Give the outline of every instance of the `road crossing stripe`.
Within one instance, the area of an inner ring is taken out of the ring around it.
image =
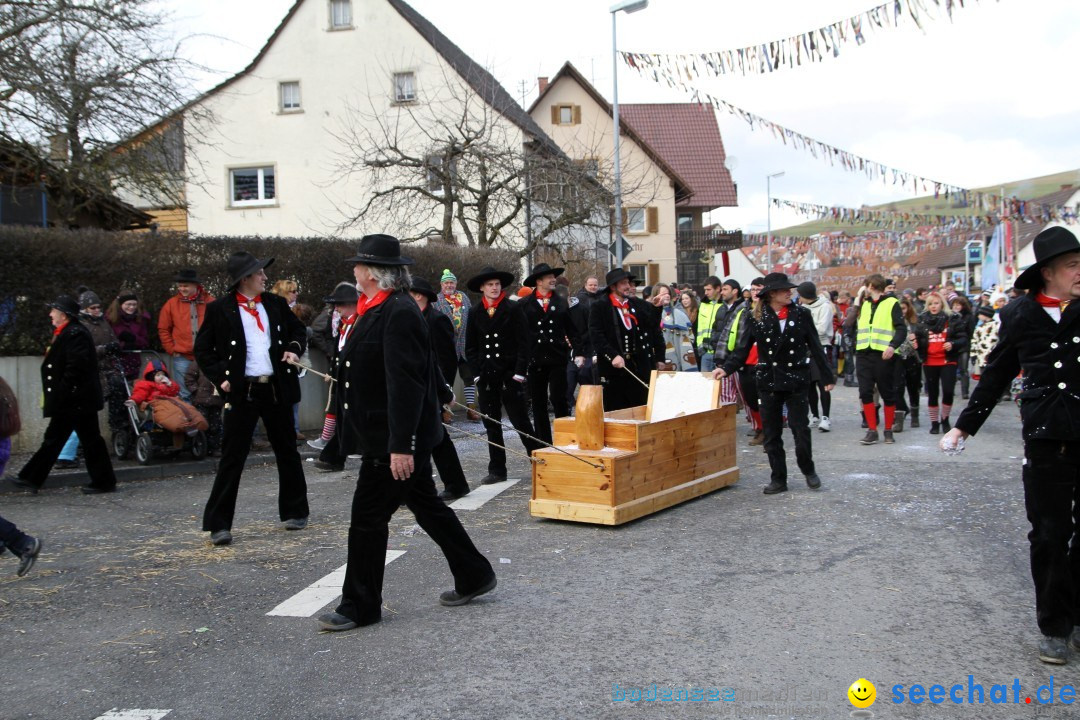
[[[266,614],[270,616],[301,617],[309,617],[340,596],[347,565],[343,565],[288,599]],[[405,554],[403,550],[387,550],[385,564],[389,563]]]
[[[488,501],[519,482],[521,478],[512,478],[502,482],[486,485],[482,485],[473,490],[468,494],[451,503],[449,507],[455,510],[473,510],[478,509]]]
[[[114,708],[94,720],[160,720],[170,713],[171,709],[122,709]]]

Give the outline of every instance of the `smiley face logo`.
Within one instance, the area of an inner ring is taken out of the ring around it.
[[[875,686],[865,679],[861,677],[848,688],[848,696],[849,700],[854,707],[862,709],[870,707],[876,701],[876,690]]]

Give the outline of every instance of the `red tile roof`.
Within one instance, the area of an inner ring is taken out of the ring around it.
[[[670,103],[666,104],[619,104],[620,119],[633,128],[652,148],[688,185],[694,195],[678,205],[711,208],[737,205],[737,190],[729,172],[725,165],[725,151],[714,110],[710,107],[694,103]]]

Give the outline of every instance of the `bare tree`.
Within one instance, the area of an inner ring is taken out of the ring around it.
[[[498,246],[513,248],[525,257],[538,249],[575,248],[574,254],[595,253],[597,245],[611,241],[611,192],[606,186],[606,160],[574,161],[545,137],[532,137],[495,109],[495,102],[443,66],[441,83],[433,83],[413,102],[388,102],[386,97],[368,96],[361,104],[349,103],[336,136],[342,150],[334,179],[358,178],[370,189],[363,203],[336,203],[343,218],[336,227],[339,233],[359,224],[395,227],[405,240],[440,238],[479,247]],[[607,155],[597,150],[594,159]]]
[[[180,55],[180,45],[166,37],[166,19],[149,0],[0,0],[0,132],[47,157],[59,179],[55,201],[61,217],[71,224],[83,205],[120,187],[151,205],[184,206],[184,129],[179,115],[171,115],[194,95],[189,79],[195,67]],[[196,107],[187,112],[206,112]]]

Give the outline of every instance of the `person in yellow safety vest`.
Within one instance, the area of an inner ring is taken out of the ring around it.
[[[906,339],[906,327],[899,302],[895,297],[885,293],[887,281],[881,274],[873,274],[867,277],[862,291],[857,326],[855,347],[856,353],[856,373],[858,381],[860,398],[868,429],[860,444],[871,445],[878,441],[876,409],[874,405],[874,388],[878,389],[884,408],[884,443],[893,444],[893,426],[895,415],[894,353]]]
[[[713,328],[718,312],[722,310],[721,290],[722,286],[720,280],[715,276],[709,276],[706,280],[704,286],[705,300],[699,306],[695,332],[695,345],[699,358],[699,368],[702,372],[715,370],[715,343],[713,333]]]
[[[742,297],[742,289],[737,280],[730,278],[724,281],[720,289],[720,296],[721,305],[714,319],[711,336],[708,342],[712,348],[715,366],[720,367],[730,352],[734,350],[739,316],[745,307]],[[733,403],[743,395],[739,389],[737,373],[723,378],[721,386],[721,402]]]

